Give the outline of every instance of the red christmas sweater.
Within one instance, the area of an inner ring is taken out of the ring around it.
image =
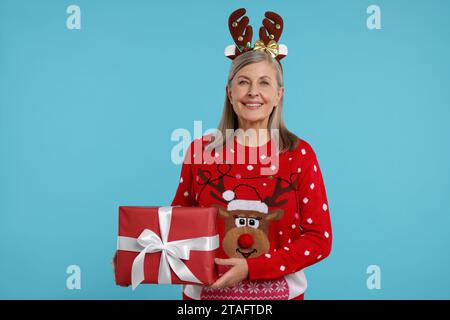
[[[206,287],[190,285],[184,286],[184,294],[193,299],[298,299],[305,292],[307,284],[303,269],[322,260],[328,256],[331,250],[332,236],[328,202],[322,175],[315,152],[305,140],[299,139],[295,150],[278,153],[272,150],[272,139],[260,147],[250,147],[240,144],[235,138],[222,148],[209,152],[204,149],[210,136],[204,136],[193,141],[187,150],[182,167],[179,183],[172,205],[191,206],[218,206],[220,214],[217,225],[220,243],[219,256],[225,258],[234,257],[247,259],[249,277],[234,287],[215,290]],[[219,267],[219,276],[226,271],[226,267]]]

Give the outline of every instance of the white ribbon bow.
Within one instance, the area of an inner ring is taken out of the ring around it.
[[[161,238],[154,232],[145,228],[138,238],[136,238],[118,236],[118,250],[124,250],[128,251],[139,252],[138,256],[134,259],[132,267],[132,285],[133,291],[144,279],[144,262],[146,253],[153,253],[161,251],[161,256],[158,275],[158,283],[167,284],[171,284],[171,268],[181,280],[190,282],[201,283],[181,260],[189,260],[190,250],[207,251],[211,251],[219,247],[219,239],[218,235],[207,237],[200,237],[169,242],[167,241],[170,229],[172,213],[172,207],[159,207],[158,212]]]

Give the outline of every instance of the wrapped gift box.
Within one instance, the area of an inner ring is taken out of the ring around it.
[[[216,266],[214,262],[219,245],[219,238],[216,228],[217,208],[195,207],[144,207],[123,206],[119,208],[119,231],[117,247],[116,284],[121,285],[132,285],[134,290],[140,283],[167,284],[197,284],[210,285],[218,278]]]

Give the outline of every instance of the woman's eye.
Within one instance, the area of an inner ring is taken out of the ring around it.
[[[248,218],[248,226],[256,229],[259,227],[259,220],[250,218],[249,220]]]
[[[240,85],[248,84],[250,82],[243,80],[242,80],[237,83]],[[261,82],[261,84],[266,85],[270,85],[270,83],[266,81],[262,81],[264,82]]]
[[[241,218],[237,217],[239,218],[235,218],[235,223],[236,227],[242,227],[246,226],[247,222],[247,219],[245,218]]]

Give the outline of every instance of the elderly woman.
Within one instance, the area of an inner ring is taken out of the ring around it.
[[[191,206],[217,206],[219,210],[218,228],[220,240],[219,257],[216,261],[220,277],[212,286],[185,285],[183,291],[183,299],[303,299],[307,284],[304,272],[305,268],[326,258],[332,249],[331,224],[326,193],[321,171],[315,153],[309,144],[292,133],[285,127],[282,116],[284,87],[282,67],[279,60],[287,55],[287,47],[277,44],[283,28],[283,22],[280,16],[272,12],[267,12],[259,33],[260,39],[251,47],[252,30],[245,15],[245,9],[240,9],[230,14],[229,27],[236,44],[227,48],[225,53],[232,61],[226,87],[225,103],[217,133],[194,140],[188,148],[182,167],[180,180],[172,205]]]

